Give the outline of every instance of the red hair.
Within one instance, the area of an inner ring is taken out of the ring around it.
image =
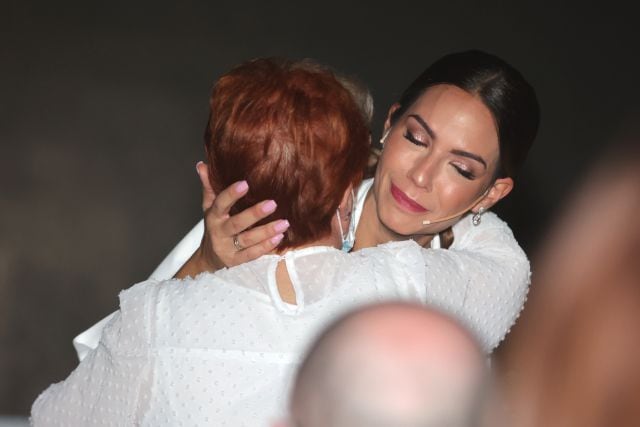
[[[276,211],[260,223],[267,222],[275,218],[286,218],[291,223],[278,249],[296,247],[327,236],[331,233],[331,221],[349,185],[358,186],[362,178],[369,152],[369,130],[352,96],[338,81],[332,73],[326,70],[311,70],[289,61],[270,59],[257,59],[238,66],[220,78],[214,86],[210,100],[210,115],[205,138],[212,187],[217,193],[235,181],[246,179],[250,187],[248,194],[235,204],[233,211],[237,212],[265,199],[274,199],[278,205]]]

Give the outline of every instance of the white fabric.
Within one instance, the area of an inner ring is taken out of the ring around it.
[[[151,275],[149,279],[163,280],[172,278],[182,266],[191,256],[199,246],[203,237],[204,231],[204,223],[202,219],[193,229],[188,232],[185,236],[164,259]],[[97,347],[102,331],[105,326],[113,317],[116,313],[112,313],[73,339],[73,345],[77,353],[79,360],[82,361],[91,350]],[[366,196],[373,183],[373,179],[368,179],[363,181],[357,191],[352,218],[355,223],[354,228],[357,228],[362,212]],[[431,248],[435,249],[440,248],[440,241],[439,236],[435,236],[431,243]],[[517,242],[513,241],[511,246],[517,246]],[[507,230],[509,235],[511,230]]]
[[[383,300],[426,301],[425,266],[421,248],[413,241],[386,244],[350,254],[332,248],[315,247],[289,252],[283,257],[267,255],[248,263],[212,274],[204,273],[193,279],[161,281],[150,279],[120,293],[120,309],[105,327],[97,349],[91,352],[64,382],[52,385],[39,396],[32,408],[32,421],[35,426],[78,425],[110,425],[173,426],[177,425],[266,426],[269,420],[284,414],[290,380],[307,347],[330,321],[354,307]],[[275,280],[276,265],[284,257],[296,293],[296,305],[287,304],[280,298]]]
[[[473,226],[469,215],[454,225],[455,240],[450,249],[424,249],[412,241],[389,243],[347,254],[335,249],[318,247],[289,252],[284,256],[296,293],[297,305],[286,304],[279,297],[275,280],[275,267],[280,257],[269,255],[249,263],[212,274],[204,273],[195,279],[159,281],[160,277],[150,279],[122,292],[120,310],[101,323],[104,330],[100,339],[86,345],[93,348],[66,381],[51,386],[38,397],[32,408],[33,425],[180,425],[266,425],[270,417],[283,413],[289,381],[304,350],[322,328],[339,314],[362,304],[389,299],[406,299],[431,304],[455,315],[475,333],[488,354],[502,340],[517,317],[525,300],[529,282],[529,263],[506,224],[492,213],[485,213],[480,226]],[[153,274],[171,276],[199,245],[202,230],[191,232]],[[359,219],[366,189],[360,188],[355,218]]]
[[[182,266],[191,256],[199,246],[204,233],[204,223],[202,219],[193,229],[188,232],[185,236],[150,275],[149,279],[163,280],[172,278]],[[96,348],[99,342],[102,331],[106,325],[114,316],[116,312],[110,314],[77,336],[73,340],[73,345],[81,362],[86,357],[90,351]]]
[[[528,280],[528,263],[505,225],[494,214],[483,217],[484,229],[478,233],[467,217],[458,228],[461,232],[457,250],[425,250],[412,241],[393,242],[347,254],[333,248],[315,247],[287,253],[284,257],[268,255],[251,262],[212,274],[204,273],[194,279],[159,281],[151,279],[122,292],[120,296],[120,309],[107,324],[96,349],[90,352],[65,381],[51,386],[38,397],[32,408],[33,426],[72,425],[126,425],[159,426],[179,425],[266,426],[269,421],[284,413],[290,381],[302,354],[322,329],[339,315],[358,306],[378,301],[399,299],[428,303],[455,314],[473,330],[488,353],[502,339],[520,311],[525,298]],[[287,304],[280,299],[275,281],[276,265],[283,257],[286,261],[296,294],[297,305]],[[470,253],[468,247],[482,248],[481,253]]]

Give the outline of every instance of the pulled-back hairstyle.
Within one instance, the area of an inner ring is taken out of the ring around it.
[[[278,205],[276,211],[258,225],[276,218],[287,218],[291,224],[278,248],[283,249],[299,246],[327,236],[331,231],[331,221],[348,185],[359,186],[367,160],[369,145],[369,132],[362,115],[349,92],[328,70],[312,70],[283,59],[257,59],[239,65],[221,77],[214,86],[210,100],[210,115],[205,134],[205,146],[209,163],[211,184],[214,191],[219,192],[234,182],[245,179],[250,187],[248,194],[235,204],[233,212],[238,212],[262,200],[273,199]]]
[[[398,101],[400,107],[391,115],[391,124],[395,123],[428,88],[440,84],[454,85],[479,98],[490,111],[494,119],[499,141],[500,162],[495,178],[511,177],[515,179],[525,160],[529,150],[537,133],[540,115],[538,102],[534,89],[515,68],[496,56],[477,50],[470,50],[444,56],[428,67],[403,93]]]

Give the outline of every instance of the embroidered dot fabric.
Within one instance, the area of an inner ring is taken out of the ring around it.
[[[421,248],[412,241],[390,243],[348,254],[332,248],[316,247],[288,252],[285,257],[265,256],[255,261],[212,274],[204,273],[194,279],[159,281],[150,279],[120,293],[120,309],[104,329],[99,343],[65,381],[51,386],[38,397],[32,408],[32,423],[38,425],[247,426],[266,425],[285,414],[290,382],[306,349],[325,326],[341,314],[355,307],[378,301],[401,299],[431,304],[455,315],[475,333],[487,353],[497,346],[517,318],[526,297],[529,280],[529,263],[506,225],[492,213],[486,213],[481,227],[472,228],[470,216],[461,220],[454,229],[456,240],[450,250]],[[296,304],[286,304],[280,297],[275,280],[277,262],[285,262],[296,294]]]

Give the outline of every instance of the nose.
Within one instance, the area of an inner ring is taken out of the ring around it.
[[[430,192],[432,189],[437,166],[432,156],[426,156],[417,160],[408,172],[408,176],[413,183],[418,187]]]

